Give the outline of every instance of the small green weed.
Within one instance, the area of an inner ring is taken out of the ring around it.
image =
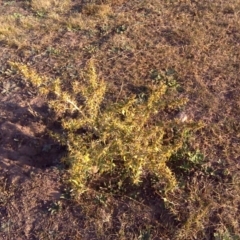
[[[218,232],[214,233],[214,239],[217,240],[239,240],[240,238],[240,236],[234,235],[232,235],[228,232],[230,231],[226,231],[222,233]]]
[[[175,171],[181,173],[179,172],[189,173],[195,169],[199,169],[204,162],[205,157],[204,156],[199,149],[195,150],[191,149],[188,143],[186,142],[185,142],[182,147],[182,148],[177,151],[177,153],[172,155],[170,159],[169,163],[172,169],[175,169]]]
[[[54,201],[48,209],[48,212],[50,212],[50,214],[55,214],[59,212],[62,208],[62,204],[61,201],[55,201],[55,203]]]

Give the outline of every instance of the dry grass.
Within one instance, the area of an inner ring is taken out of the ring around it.
[[[92,16],[101,17],[107,17],[111,12],[111,7],[108,5],[100,5],[92,4],[88,4],[84,6],[83,5],[82,12],[83,14]]]
[[[71,1],[69,0],[49,0],[45,1],[41,0],[34,0],[32,1],[31,2],[31,6],[33,11],[37,12],[38,16],[39,15],[47,13],[51,13],[52,14],[54,12],[61,13],[68,12],[71,6]]]
[[[168,91],[165,99],[188,98],[188,102],[183,109],[163,111],[159,117],[163,122],[169,123],[181,113],[188,117],[188,121],[202,121],[205,127],[188,137],[183,149],[169,160],[168,166],[176,177],[179,186],[173,191],[163,192],[164,181],[160,182],[148,175],[139,187],[123,186],[124,190],[119,191],[112,177],[105,175],[90,185],[91,191],[75,199],[83,208],[85,215],[84,229],[78,229],[79,235],[84,239],[149,239],[240,239],[239,228],[240,180],[239,176],[240,152],[239,142],[240,132],[239,66],[240,48],[240,1],[223,1],[216,0],[190,1],[159,1],[155,0],[141,1],[87,1],[77,3],[73,1],[51,1],[13,2],[3,1],[0,30],[0,47],[9,50],[8,61],[20,61],[34,69],[40,75],[52,79],[60,78],[66,88],[82,77],[82,71],[89,59],[95,59],[96,70],[100,78],[105,79],[108,89],[102,105],[108,106],[125,99],[134,94],[143,99],[149,86],[162,80],[161,74],[169,76],[165,84],[176,87],[177,91]],[[11,67],[6,65],[6,69]]]

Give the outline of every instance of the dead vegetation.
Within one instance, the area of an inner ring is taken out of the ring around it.
[[[28,107],[28,114],[23,111],[22,118],[29,119],[28,124],[37,125],[56,134],[64,148],[69,148],[73,158],[87,152],[94,160],[85,159],[85,170],[80,163],[74,171],[65,151],[65,163],[52,164],[36,175],[25,176],[16,182],[11,180],[13,174],[29,165],[25,160],[15,167],[16,171],[10,171],[11,167],[16,165],[16,159],[0,158],[2,173],[0,180],[0,231],[3,239],[208,239],[240,239],[239,224],[240,178],[239,174],[240,154],[239,140],[240,134],[239,64],[240,50],[240,1],[189,1],[159,1],[155,0],[139,1],[108,0],[104,1],[60,1],[56,0],[40,1],[4,1],[0,2],[0,38],[1,60],[0,73],[1,101],[5,103],[14,95],[24,111],[30,98],[35,98],[40,90],[42,97],[53,108]],[[147,159],[134,170],[132,166],[136,161],[125,162],[125,170],[121,173],[98,164],[96,160],[107,161],[122,170],[122,163],[112,162],[118,158],[123,159],[130,156],[134,160],[134,145],[137,150],[136,154],[153,146],[160,149],[173,141],[177,130],[183,134],[174,150],[168,156],[165,168],[158,168],[159,174],[153,174],[159,157],[152,150],[147,153],[152,164],[145,168]],[[141,113],[145,111],[143,107],[154,93],[153,88],[160,84],[166,88],[162,101],[167,106],[144,123],[148,132],[144,135],[138,128],[141,124]],[[82,86],[89,86],[83,71],[94,58],[94,75],[99,79],[104,79],[103,91],[90,92]],[[39,152],[30,158],[46,158],[48,153],[55,154],[56,143],[46,137],[47,130],[35,137],[49,140],[48,144],[36,142]],[[2,127],[20,123],[19,115],[13,119],[2,103],[1,108],[1,129],[6,139],[7,131]],[[107,146],[115,137],[124,140],[123,135],[127,136],[129,149],[122,142],[102,158],[98,158],[103,146]],[[88,117],[79,122],[78,115],[71,109],[74,105],[82,109],[87,100],[92,101],[87,113]],[[115,106],[112,116],[119,121],[107,123],[108,115],[104,115],[105,110],[122,102],[121,108]],[[52,199],[47,193],[54,181],[58,181],[57,188],[62,193]],[[12,151],[21,151],[20,137],[13,136]],[[79,195],[75,188],[82,180],[89,190]],[[185,131],[187,125],[201,122],[201,128],[195,131]],[[40,175],[51,183],[42,189]],[[82,152],[73,144],[84,140]],[[13,204],[19,215],[11,220]],[[159,145],[150,142],[158,137],[164,141]],[[84,173],[84,180],[75,178],[80,170]],[[46,203],[41,203],[41,191],[45,192]],[[33,223],[37,216],[44,220],[42,224]],[[1,144],[2,152],[8,145],[5,139]],[[31,163],[34,174],[39,165]],[[138,185],[132,185],[129,177],[135,179]],[[25,146],[34,140],[26,142],[25,137],[21,143]],[[135,109],[133,102],[133,98],[140,105]],[[174,183],[169,190],[166,186],[168,182]],[[167,168],[168,178],[161,170]],[[66,139],[66,129],[72,131]],[[75,184],[68,184],[69,179],[75,180]],[[101,121],[94,125],[97,115]],[[122,123],[129,117],[127,121],[128,128]],[[120,182],[119,174],[126,177]],[[109,129],[113,130],[112,135],[107,135]],[[84,137],[80,141],[76,133]],[[157,131],[153,134],[152,123]],[[21,183],[21,191],[16,187]],[[133,131],[139,134],[134,138]],[[64,140],[60,137],[64,131]],[[163,133],[163,126],[168,129]],[[176,104],[171,108],[174,99]],[[189,100],[182,103],[181,99]]]

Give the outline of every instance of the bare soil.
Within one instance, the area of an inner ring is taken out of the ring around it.
[[[63,167],[60,162],[63,151],[60,146],[46,135],[46,122],[43,121],[48,114],[48,109],[43,99],[34,96],[25,88],[6,80],[5,85],[0,96],[1,107],[0,134],[1,132],[0,149],[0,170],[1,174],[0,183],[0,207],[1,239],[47,239],[47,235],[55,239],[67,239],[67,236],[71,236],[71,231],[77,232],[65,223],[69,221],[75,225],[81,226],[81,211],[77,212],[77,207],[74,211],[65,206],[59,206],[55,204],[59,201],[64,190],[62,184]],[[61,215],[56,217],[53,212],[55,206],[63,208]],[[62,235],[56,238],[55,236],[61,228]],[[9,89],[5,88],[9,83]]]

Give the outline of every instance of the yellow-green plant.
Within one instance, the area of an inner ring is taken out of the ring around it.
[[[60,79],[50,80],[46,76],[41,76],[24,64],[16,63],[10,63],[15,67],[35,86],[36,86],[41,94],[48,95],[52,92],[56,97],[53,99],[49,100],[49,104],[57,114],[62,115],[62,126],[64,130],[64,134],[54,134],[55,138],[68,147],[68,155],[62,160],[70,164],[70,171],[71,181],[81,193],[87,189],[87,181],[94,175],[99,175],[107,173],[119,173],[119,183],[127,179],[131,179],[133,184],[137,184],[141,181],[143,176],[148,173],[153,174],[164,181],[166,186],[165,190],[173,189],[177,183],[174,175],[167,165],[169,158],[181,148],[183,143],[184,135],[187,131],[193,127],[193,123],[182,123],[176,120],[168,122],[163,122],[158,114],[166,108],[173,108],[180,107],[186,103],[187,99],[178,99],[170,102],[165,96],[168,86],[163,82],[149,86],[150,92],[145,101],[141,101],[134,95],[123,101],[107,105],[102,103],[106,92],[106,82],[99,80],[94,66],[94,62],[90,60],[83,74],[83,81],[74,81],[68,90],[62,90],[67,88]]]

